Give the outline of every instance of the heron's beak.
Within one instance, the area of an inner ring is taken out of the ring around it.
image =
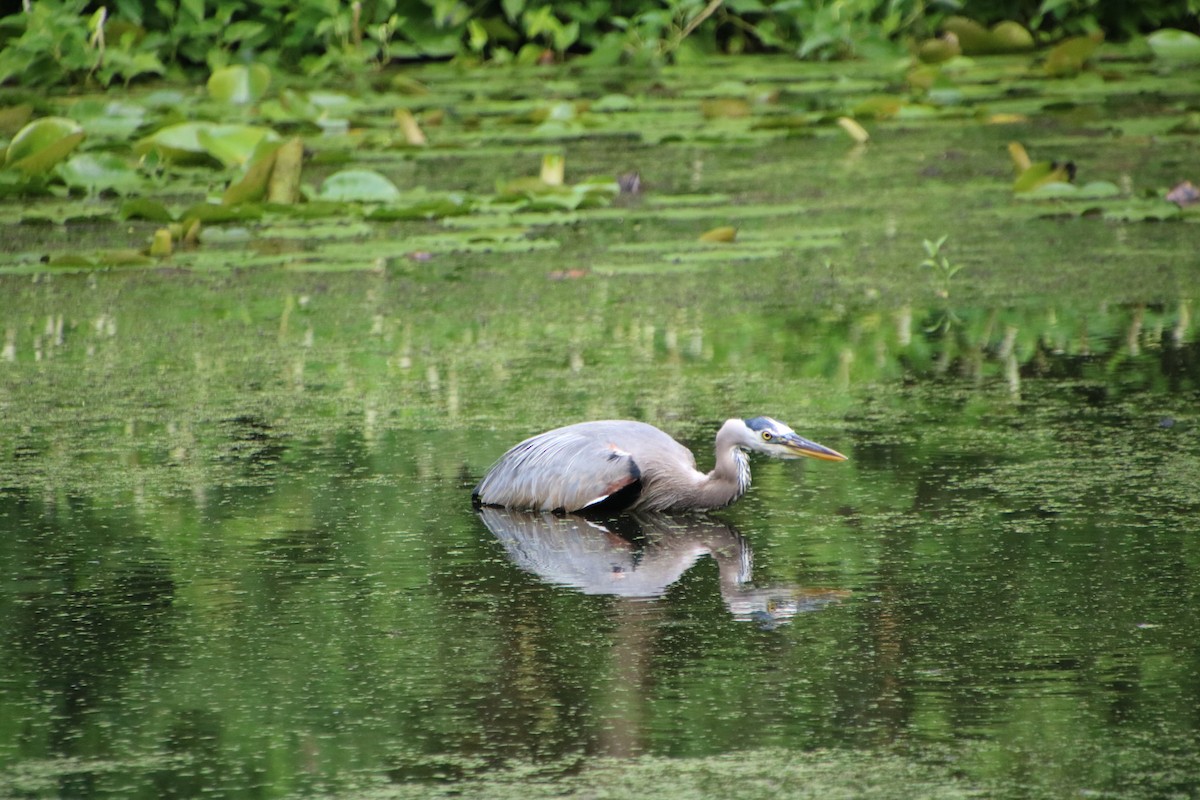
[[[779,440],[787,449],[790,454],[797,456],[802,456],[831,461],[841,461],[848,460],[846,456],[830,448],[804,438],[796,434],[792,433]]]

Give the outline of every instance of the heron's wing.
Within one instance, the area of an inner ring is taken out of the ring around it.
[[[631,455],[597,431],[575,426],[547,432],[526,440],[509,450],[490,470],[474,491],[474,497],[479,503],[516,508],[576,511],[602,502],[617,492],[635,487],[641,477],[641,472]]]

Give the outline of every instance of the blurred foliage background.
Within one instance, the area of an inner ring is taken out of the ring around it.
[[[1200,0],[1165,0],[1161,2],[1102,2],[1098,0],[982,0],[930,2],[923,0],[643,0],[639,2],[492,0],[471,4],[457,0],[304,0],[300,2],[231,0],[119,0],[106,4],[77,0],[27,0],[19,7],[12,2],[0,22],[0,84],[45,85],[108,84],[156,75],[177,76],[250,60],[329,79],[351,72],[375,69],[395,61],[435,59],[531,63],[583,58],[600,64],[685,62],[716,53],[773,52],[822,59],[901,54],[939,31],[951,16],[987,25],[1019,23],[1040,44],[1083,33],[1123,40],[1167,26],[1197,32]]]

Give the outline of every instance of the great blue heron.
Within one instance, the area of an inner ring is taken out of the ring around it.
[[[841,453],[801,437],[788,426],[769,417],[727,420],[716,434],[714,470],[706,474],[698,471],[692,452],[655,426],[640,422],[619,420],[585,422],[555,429],[530,438],[513,447],[495,463],[474,490],[473,497],[478,504],[525,509],[569,512],[634,510],[649,511],[705,510],[723,507],[737,500],[749,488],[751,477],[746,451],[755,451],[782,458],[805,456],[832,461],[846,460]]]

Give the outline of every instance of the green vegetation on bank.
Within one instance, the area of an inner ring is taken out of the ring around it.
[[[1118,40],[1166,27],[1196,31],[1200,0],[1169,0],[1147,3],[1105,3],[1098,0],[941,0],[645,0],[613,3],[590,0],[556,3],[545,0],[485,0],[474,5],[454,0],[303,0],[299,2],[228,0],[115,0],[108,4],[83,0],[25,0],[23,11],[0,19],[0,85],[104,85],[155,76],[177,77],[253,60],[326,80],[368,72],[392,62],[452,58],[533,64],[579,56],[601,64],[682,62],[717,53],[774,52],[821,59],[901,53],[919,47],[935,56],[944,48],[938,32],[953,34],[965,52],[1021,49],[1071,36],[1100,34]]]

